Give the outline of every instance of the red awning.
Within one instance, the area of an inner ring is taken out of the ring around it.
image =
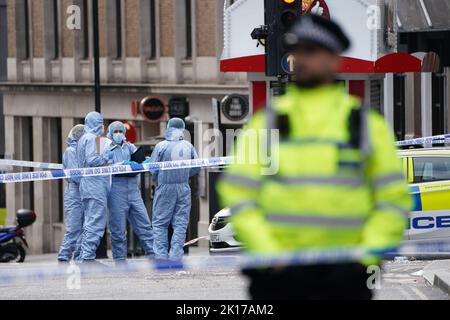
[[[338,73],[361,73],[365,74],[368,73],[373,73],[374,71],[374,65],[372,61],[346,57],[343,57],[343,61],[341,67],[338,71]]]
[[[261,73],[265,73],[265,55],[255,55],[253,56],[249,56],[237,58],[232,59],[222,60],[220,66],[222,72],[244,72]]]
[[[374,71],[376,73],[391,73],[414,72],[421,72],[422,68],[422,62],[417,58],[411,55],[404,53],[392,53],[394,54],[389,54],[382,57],[375,62]]]
[[[357,73],[361,74],[380,73],[391,73],[414,72],[421,72],[422,68],[422,64],[421,60],[411,55],[404,53],[393,53],[384,56],[376,61],[374,62],[355,58],[343,57],[343,63],[338,73]],[[256,56],[251,56],[222,60],[221,63],[221,72],[244,72],[265,73],[265,55],[254,55]]]

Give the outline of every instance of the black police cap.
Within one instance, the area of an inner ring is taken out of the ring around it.
[[[309,14],[300,16],[290,31],[284,36],[284,43],[287,48],[291,50],[304,43],[311,43],[339,54],[347,50],[351,45],[350,40],[340,26],[334,22],[320,16],[312,14]]]

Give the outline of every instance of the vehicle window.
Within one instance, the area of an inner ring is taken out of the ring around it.
[[[414,183],[430,182],[439,181],[443,181],[450,180],[450,157],[422,157],[418,158],[414,158]]]

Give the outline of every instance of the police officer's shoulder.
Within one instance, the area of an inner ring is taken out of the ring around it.
[[[287,94],[280,96],[275,99],[274,109],[275,109],[277,113],[288,113],[291,108],[296,106],[295,105],[296,100],[291,94],[287,93]]]
[[[369,126],[372,139],[384,140],[385,139],[393,139],[393,130],[384,117],[380,112],[374,109],[370,109],[368,114]]]
[[[260,129],[265,128],[266,124],[266,110],[264,109],[265,110],[260,110],[254,113],[254,114],[247,124],[245,124],[243,128],[244,130],[255,129]]]
[[[369,118],[374,119],[373,121],[380,121],[384,123],[386,122],[386,120],[384,116],[382,115],[380,111],[376,109],[370,108],[368,111]]]

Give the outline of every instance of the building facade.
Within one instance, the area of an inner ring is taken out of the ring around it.
[[[127,121],[136,128],[138,142],[149,141],[163,133],[168,114],[158,121],[150,122],[136,111],[136,102],[148,96],[159,98],[167,105],[172,98],[189,102],[189,112],[186,119],[190,126],[193,141],[202,157],[208,157],[203,147],[210,142],[203,139],[206,129],[217,128],[217,119],[212,111],[212,98],[220,100],[227,94],[253,94],[256,84],[266,89],[266,78],[257,79],[249,89],[246,73],[220,73],[220,59],[223,49],[224,28],[223,9],[243,0],[99,0],[100,43],[102,94],[102,111],[108,123],[115,120]],[[0,153],[18,160],[60,163],[67,135],[72,126],[82,122],[85,115],[94,109],[93,83],[94,79],[92,19],[92,0],[0,0],[0,95],[0,109],[3,101],[3,118],[0,118],[0,131],[4,122],[5,140],[0,143]],[[361,88],[367,104],[379,110],[391,123],[399,139],[418,137],[450,132],[450,4],[450,0],[378,0],[374,1],[379,9],[379,46],[389,46],[389,51],[402,52],[413,55],[422,61],[422,71],[415,73],[390,73],[378,75]],[[38,213],[38,221],[27,231],[32,253],[53,252],[57,250],[63,234],[63,219],[62,196],[65,182],[53,181],[2,186],[6,191],[7,223],[12,223],[16,209],[31,208]],[[206,235],[211,213],[211,188],[207,173],[201,172],[195,194],[192,235]],[[232,128],[242,125],[241,120],[225,124]],[[251,95],[251,100],[249,108],[256,107],[257,99]],[[352,75],[349,80],[361,79]]]
[[[102,95],[102,111],[107,121],[126,120],[136,128],[138,141],[145,141],[162,134],[168,116],[156,123],[147,122],[142,115],[136,113],[132,105],[146,96],[155,96],[166,103],[173,98],[181,98],[189,102],[189,119],[197,124],[194,142],[202,156],[202,133],[213,125],[214,119],[211,110],[211,98],[220,99],[229,94],[248,94],[247,76],[240,74],[223,74],[219,72],[220,57],[222,49],[223,19],[223,0],[99,0],[100,39]],[[4,94],[5,152],[14,159],[44,162],[60,163],[68,132],[76,124],[81,123],[85,115],[94,109],[93,74],[92,0],[6,0],[8,35],[7,81],[0,85]],[[62,237],[63,233],[62,194],[65,183],[58,181],[6,185],[7,221],[12,223],[16,209],[29,208],[36,210],[38,221],[27,231],[33,253],[56,252]],[[198,194],[198,234],[205,235],[209,221],[207,175],[203,174],[198,184],[204,188]]]
[[[390,9],[386,11],[387,22],[386,28],[387,34],[394,32],[398,40],[397,45],[399,51],[414,55],[422,61],[422,69],[420,73],[387,74],[385,82],[385,106],[398,138],[400,139],[445,134],[450,133],[450,22],[448,18],[450,13],[450,0],[411,0],[407,1],[393,0],[384,0]]]

